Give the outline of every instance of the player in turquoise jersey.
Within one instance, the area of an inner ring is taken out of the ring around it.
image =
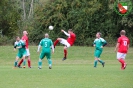
[[[49,39],[49,36],[46,32],[45,37],[45,38],[40,41],[37,52],[39,52],[40,48],[41,47],[42,47],[42,51],[41,51],[38,63],[38,69],[41,69],[42,67],[42,60],[46,55],[47,61],[48,59],[49,69],[53,68],[52,67],[52,63],[51,56],[51,47],[52,49],[53,54],[54,52],[54,48],[53,43],[51,39]]]
[[[14,45],[14,49],[15,51],[17,47],[18,51],[15,62],[14,63],[14,67],[17,67],[18,59],[21,58],[24,60],[25,60],[26,52],[25,45],[24,41],[20,40],[20,39],[17,35],[16,40],[16,41]]]
[[[101,37],[101,33],[99,32],[97,32],[96,37],[96,39],[95,39],[93,44],[95,48],[94,57],[95,55],[94,67],[98,66],[97,65],[98,60],[102,65],[104,68],[105,62],[103,62],[100,58],[101,53],[102,55],[103,47],[108,43],[102,38]]]

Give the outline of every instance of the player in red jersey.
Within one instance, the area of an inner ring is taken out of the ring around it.
[[[28,35],[27,31],[23,31],[22,41],[23,40],[25,42],[26,46],[25,45],[26,51],[26,56],[28,60],[27,59],[28,65],[28,67],[31,68],[31,62],[30,58],[29,45],[29,40],[27,35]],[[23,61],[23,59],[19,62],[18,67],[20,67],[20,66]],[[25,62],[24,61],[24,63],[25,63]],[[25,66],[24,67],[25,69]]]
[[[121,69],[124,70],[125,69],[127,64],[126,65],[125,58],[129,48],[129,43],[130,43],[129,39],[124,35],[126,34],[125,30],[121,30],[120,34],[121,36],[120,38],[119,36],[116,46],[115,51],[117,51],[117,58],[118,60],[121,64]]]
[[[70,30],[69,28],[68,33],[63,30],[60,31],[62,32],[67,36],[68,36],[67,40],[62,38],[57,38],[57,39],[54,43],[54,48],[56,46],[58,42],[59,42],[64,45],[65,45],[64,48],[64,58],[62,59],[63,61],[67,59],[67,48],[68,48],[74,44],[76,37],[76,36],[73,32],[71,28]]]

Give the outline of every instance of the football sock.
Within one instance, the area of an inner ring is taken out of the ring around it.
[[[97,62],[99,61],[95,60],[94,63],[94,67],[98,66],[97,65]]]
[[[18,65],[19,66],[22,64],[23,60],[22,58]]]
[[[23,61],[23,66],[27,65],[26,64],[26,60]]]
[[[48,62],[49,66],[52,66],[52,60],[50,59],[48,59]]]
[[[102,65],[103,61],[101,60],[98,60]]]
[[[14,63],[14,67],[18,66],[17,65],[17,62],[19,61],[15,61]]]
[[[120,64],[121,62],[121,67],[125,67],[124,66],[125,61],[123,59],[119,59]]]
[[[60,40],[56,40],[54,43],[54,48],[56,46],[59,41]]]
[[[67,55],[67,50],[65,48],[64,50],[64,55],[65,59]]]
[[[28,61],[28,67],[31,67],[31,62],[29,58]]]
[[[41,67],[42,67],[42,60],[39,60],[38,62],[38,66]]]

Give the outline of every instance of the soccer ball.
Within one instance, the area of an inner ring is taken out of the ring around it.
[[[49,30],[53,30],[55,28],[53,26],[49,26]]]

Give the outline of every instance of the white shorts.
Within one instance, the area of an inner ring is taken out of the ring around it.
[[[117,59],[125,59],[126,55],[126,53],[123,53],[117,52]]]
[[[29,49],[26,49],[26,56],[30,56],[30,54]]]
[[[62,38],[61,39],[60,43],[68,47],[72,46],[67,42],[68,41]]]

